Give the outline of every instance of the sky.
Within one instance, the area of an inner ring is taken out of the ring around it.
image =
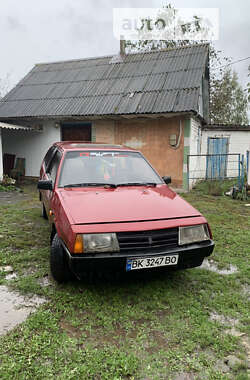
[[[118,54],[119,48],[119,41],[113,36],[113,8],[122,8],[159,7],[167,3],[160,0],[65,0],[0,0],[0,38],[1,44],[0,79],[4,79],[9,75],[9,86],[12,87],[28,73],[36,63],[76,59],[98,56]],[[214,43],[215,47],[222,51],[223,56],[231,57],[235,61],[250,56],[250,45],[249,41],[250,31],[249,15],[250,11],[250,1],[244,0],[233,1],[229,0],[192,0],[188,1],[180,0],[174,0],[170,3],[177,8],[219,8],[220,15],[219,24],[219,40]],[[246,88],[247,78],[247,71],[250,59],[230,66],[238,73],[241,85]]]

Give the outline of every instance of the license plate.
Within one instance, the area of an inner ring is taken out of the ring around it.
[[[166,255],[168,256],[149,257],[145,258],[127,259],[126,267],[126,271],[136,270],[141,269],[147,269],[156,267],[167,266],[176,265],[178,262],[178,255]]]

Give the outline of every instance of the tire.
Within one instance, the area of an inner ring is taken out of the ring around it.
[[[55,234],[54,238],[53,238],[51,246],[50,263],[51,272],[54,279],[59,283],[62,283],[70,281],[69,280],[74,278],[73,274],[70,270],[67,260],[66,255],[60,242],[59,238],[57,234]]]
[[[48,218],[46,210],[44,205],[42,202],[41,206],[42,204],[42,217],[47,220]]]

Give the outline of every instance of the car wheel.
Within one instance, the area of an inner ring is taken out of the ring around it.
[[[42,202],[42,217],[47,220],[48,218],[46,210],[44,205]]]
[[[70,270],[66,257],[66,255],[62,246],[60,242],[59,238],[57,234],[55,234],[54,238],[53,238],[51,246],[50,263],[51,272],[54,279],[59,283],[61,283],[69,281],[69,280],[74,278],[73,274]]]

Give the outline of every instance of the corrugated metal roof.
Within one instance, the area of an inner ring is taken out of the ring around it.
[[[32,130],[34,129],[30,127],[26,127],[12,124],[0,122],[0,128],[6,129],[19,130]]]
[[[30,73],[11,91],[0,102],[0,118],[26,117],[102,115],[141,113],[148,113],[198,111],[198,102],[199,90],[208,57],[208,44],[144,53],[129,54],[123,57],[121,63],[112,63],[112,56],[62,62],[40,64],[36,65]]]
[[[217,131],[217,130],[222,131],[242,131],[249,132],[250,130],[250,125],[245,125],[227,124],[207,124],[202,126],[202,129],[206,130]]]

